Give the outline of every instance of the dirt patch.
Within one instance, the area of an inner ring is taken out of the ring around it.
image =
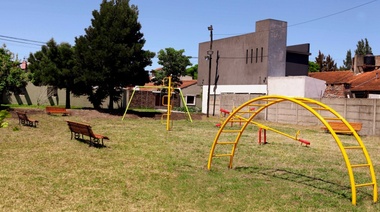
[[[121,119],[124,114],[124,111],[118,110],[111,110],[113,111],[106,110],[84,109],[68,109],[71,113],[72,116],[82,116],[90,118],[119,118]],[[140,118],[144,118],[161,119],[163,114],[167,113],[161,113],[158,112],[154,113],[127,113],[124,118],[135,119]],[[16,111],[21,111],[31,115],[36,114],[42,114],[46,113],[44,109],[24,108],[16,108],[14,109],[12,108],[7,110],[12,114],[12,117],[17,117]],[[181,112],[172,112],[171,117],[172,120],[188,119],[188,114]],[[201,120],[204,114],[191,114],[191,118],[194,120]]]

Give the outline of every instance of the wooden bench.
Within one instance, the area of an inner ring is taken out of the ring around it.
[[[84,139],[83,137],[84,135],[90,137],[90,147],[92,143],[95,143],[100,144],[100,140],[101,141],[101,145],[104,146],[103,140],[105,139],[109,140],[110,139],[106,136],[98,134],[93,133],[92,129],[90,125],[76,122],[68,121],[66,121],[71,132],[71,138],[72,140],[74,136],[75,139]]]
[[[347,134],[352,134],[352,133],[348,128],[343,122],[328,122],[332,128],[336,133]],[[349,123],[356,132],[360,131],[362,128],[362,123],[356,122],[349,122]],[[326,131],[328,131],[327,127],[325,126],[323,126],[322,129]]]
[[[33,127],[37,127],[38,121],[39,120],[30,119],[25,112],[16,111],[17,116],[18,116],[20,126],[21,124],[24,125]]]
[[[68,111],[67,112],[66,108],[61,107],[47,106],[46,109],[46,113],[50,115],[52,114],[56,114],[69,115],[72,113]]]

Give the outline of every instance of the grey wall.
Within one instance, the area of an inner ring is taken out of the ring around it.
[[[286,56],[286,42],[287,26],[286,22],[269,19],[256,22],[256,32],[222,39],[214,40],[212,44],[212,51],[213,49],[211,68],[211,84],[214,84],[216,68],[217,52],[219,51],[220,58],[218,63],[219,85],[241,85],[266,84],[266,80],[267,76],[285,76]],[[199,44],[198,61],[198,85],[208,85],[209,65],[209,60],[205,60],[208,50],[210,50],[210,41]]]
[[[314,99],[325,104],[333,109],[345,118],[348,122],[359,122],[363,123],[363,127],[359,134],[362,135],[380,135],[380,99],[358,99],[352,98],[348,99],[336,98],[322,98],[320,99]],[[322,126],[322,124],[313,114],[297,104],[289,102],[282,102],[269,107],[266,112],[266,114],[263,112],[259,114],[258,119],[265,119],[272,122],[285,123],[308,126],[312,125],[317,126]],[[225,94],[221,94],[221,99],[220,108],[231,109],[233,108],[233,106],[237,107],[249,100],[253,99],[256,95],[248,94]],[[320,113],[323,117],[323,112]]]
[[[65,106],[66,102],[66,98],[65,89],[58,89],[57,96],[50,97],[48,94],[48,86],[35,86],[29,82],[25,89],[25,95],[17,95],[12,93],[8,96],[3,96],[3,102],[8,104],[31,105],[54,105]],[[80,96],[78,97],[71,94],[70,99],[71,107],[87,107],[91,108],[94,106],[88,101],[87,96]],[[104,102],[102,107],[104,108],[108,106],[108,97]]]

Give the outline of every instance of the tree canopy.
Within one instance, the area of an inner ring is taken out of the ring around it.
[[[318,65],[320,73],[321,72],[328,71],[332,71],[337,70],[337,66],[335,62],[329,54],[327,57],[320,51],[317,57],[315,59],[315,63]]]
[[[343,66],[339,68],[342,70],[351,70],[352,66],[352,55],[351,50],[348,50],[346,55],[346,59],[344,60],[343,61]]]
[[[129,0],[103,0],[100,6],[100,11],[96,10],[92,12],[93,17],[91,26],[85,29],[86,34],[75,39],[76,46],[76,57],[78,64],[77,68],[81,71],[81,79],[86,89],[85,93],[89,96],[89,99],[96,109],[100,106],[106,97],[109,97],[109,103],[108,108],[113,110],[113,102],[120,99],[122,90],[125,86],[142,85],[149,81],[149,77],[145,67],[152,64],[151,60],[156,54],[149,51],[143,50],[145,40],[141,31],[141,25],[138,21],[138,16],[139,12],[137,6],[129,4]]]
[[[173,48],[166,48],[164,51],[163,49],[158,52],[158,60],[159,58],[158,64],[162,65],[163,66],[161,71],[160,72],[155,74],[155,78],[151,81],[153,81],[155,85],[167,85],[167,83],[164,79],[165,77],[172,76],[172,83],[173,87],[177,87],[181,85],[182,83],[180,79],[180,77],[186,75],[186,68],[191,65],[192,65],[190,61],[188,56],[184,55],[185,50],[181,49],[182,50],[176,50]]]
[[[194,79],[197,79],[198,75],[198,64],[195,65],[190,67],[186,69],[186,75],[190,76]]]
[[[309,60],[309,65],[308,72],[319,72],[320,68],[319,66],[316,62],[310,61]]]
[[[371,48],[367,39],[366,37],[365,40],[361,39],[362,40],[358,41],[357,45],[357,49],[355,50],[355,54],[357,55],[361,55],[372,54],[372,48]]]
[[[40,51],[33,54],[31,53],[28,60],[30,64],[29,69],[33,75],[33,83],[38,86],[43,85],[48,85],[56,87],[61,89],[64,88],[66,89],[66,108],[70,108],[70,91],[74,90],[75,78],[79,75],[74,72],[75,61],[74,60],[74,48],[70,44],[66,43],[62,43],[58,45],[53,38],[47,42],[47,44],[42,46]]]
[[[9,91],[16,92],[21,88],[25,87],[26,86],[28,82],[30,77],[28,73],[26,71],[22,70],[20,66],[20,62],[17,57],[15,59],[13,53],[8,50],[4,44],[0,49],[0,93],[6,92]]]

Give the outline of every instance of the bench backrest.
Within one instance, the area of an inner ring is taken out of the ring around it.
[[[15,113],[17,114],[19,119],[24,120],[28,120],[28,118],[26,114],[27,113],[17,112]]]
[[[330,126],[335,130],[344,131],[348,130],[348,127],[342,122],[329,122]],[[362,123],[356,122],[349,122],[351,126],[352,126],[355,131],[360,131],[362,128]]]
[[[90,125],[86,124],[79,123],[77,122],[67,121],[69,128],[71,132],[79,133],[90,137],[95,137],[95,136]]]

